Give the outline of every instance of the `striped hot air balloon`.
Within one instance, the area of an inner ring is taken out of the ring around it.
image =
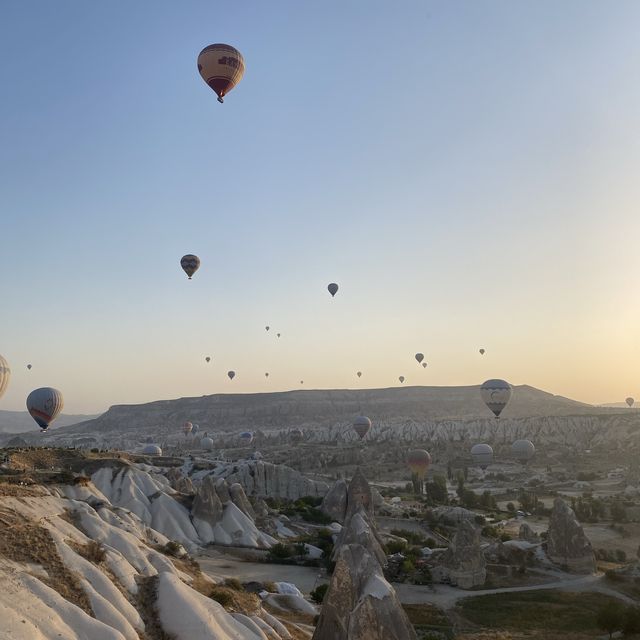
[[[500,417],[501,413],[508,404],[512,394],[512,387],[506,381],[499,379],[492,379],[484,382],[481,386],[480,391],[482,399],[486,405],[494,414],[497,420]]]
[[[46,431],[50,425],[62,411],[64,404],[64,400],[61,392],[56,389],[49,387],[43,387],[32,391],[27,398],[26,404],[28,411],[40,428],[42,432]]]
[[[370,430],[372,425],[371,421],[368,417],[364,416],[359,416],[354,419],[353,428],[359,436],[361,440],[367,435]]]
[[[491,446],[484,443],[474,445],[471,449],[471,454],[474,464],[478,466],[484,471],[493,461],[493,450]]]
[[[245,63],[242,54],[235,48],[227,44],[217,43],[205,47],[198,56],[197,64],[199,73],[208,86],[217,94],[219,103],[224,103],[224,98],[242,79],[245,69]]]
[[[425,450],[419,449],[412,450],[408,452],[407,463],[412,473],[416,474],[421,481],[425,476],[431,463],[431,455]]]

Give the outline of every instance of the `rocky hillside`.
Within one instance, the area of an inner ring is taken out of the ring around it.
[[[209,432],[298,427],[309,429],[327,427],[350,420],[352,416],[362,413],[375,417],[375,422],[394,421],[400,423],[408,421],[459,420],[476,419],[488,415],[488,411],[481,401],[478,386],[462,387],[415,387],[359,390],[319,390],[253,394],[226,394],[161,401],[138,405],[120,405],[112,407],[104,414],[94,420],[55,430],[62,434],[84,434],[94,431],[102,433],[129,431],[163,433],[174,433],[179,425],[188,419]],[[556,416],[599,414],[614,411],[594,407],[523,385],[515,388],[512,401],[505,413],[505,417]]]

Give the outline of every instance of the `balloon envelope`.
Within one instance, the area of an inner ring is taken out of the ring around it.
[[[493,450],[491,446],[483,443],[474,445],[471,449],[471,454],[474,464],[484,470],[493,462]]]
[[[367,434],[370,430],[372,425],[371,421],[368,417],[364,416],[359,416],[354,420],[353,427],[360,439],[363,439]]]
[[[200,429],[199,425],[197,424],[193,424],[192,431],[192,432],[194,435],[198,433]]]
[[[50,387],[44,387],[32,391],[27,398],[26,405],[30,414],[43,431],[46,431],[49,426],[62,411],[64,404],[63,396],[60,391]]]
[[[303,431],[299,428],[295,428],[291,430],[290,435],[290,439],[294,442],[299,442],[303,439],[304,435]]]
[[[152,444],[147,444],[143,449],[142,453],[145,455],[158,456],[162,456],[162,449],[158,445]]]
[[[213,449],[214,445],[214,441],[211,438],[207,437],[203,437],[200,442],[200,446],[204,449],[209,451]]]
[[[420,353],[416,353],[415,356],[415,358],[419,364],[420,363],[424,360],[424,354]]]
[[[634,402],[634,398],[630,397],[627,397],[625,401],[628,406],[631,407],[632,407],[635,401]],[[0,394],[1,396],[1,392]]]
[[[334,283],[330,283],[327,288],[332,297],[334,297],[338,290],[339,289],[338,284]]]
[[[357,372],[357,377],[361,378],[360,377],[362,376],[362,372],[360,371]]]
[[[211,357],[207,356],[208,357],[205,357],[206,362],[209,363],[211,361]]]
[[[0,355],[0,399],[5,392],[9,382],[11,373],[8,363],[4,357]]]
[[[190,280],[200,266],[200,259],[196,256],[192,254],[187,254],[182,257],[180,263],[182,268],[188,276]]]
[[[270,330],[270,326],[265,326],[265,330],[268,331]]]
[[[183,424],[182,429],[182,430],[185,435],[190,434],[193,428],[193,424],[188,421]]]
[[[484,348],[480,348],[482,349],[479,349],[479,353],[482,355],[486,354],[485,353],[485,349]]]
[[[253,433],[249,432],[242,432],[239,436],[240,443],[244,445],[250,445],[253,440]]]
[[[512,387],[506,381],[499,379],[493,379],[485,381],[480,388],[481,397],[485,404],[494,414],[497,419],[503,410],[509,403],[512,393]]]
[[[512,454],[517,460],[523,464],[526,464],[531,459],[532,459],[535,453],[535,445],[529,440],[521,439],[514,442],[511,447]]]
[[[407,459],[407,463],[411,471],[416,474],[422,479],[426,474],[431,463],[431,455],[425,450],[418,449],[409,451]]]
[[[32,369],[32,365],[30,364],[28,364],[27,367],[28,370],[31,370]]]
[[[267,377],[269,377],[269,373],[267,372],[265,372],[265,377],[269,378]]]
[[[399,378],[398,378],[401,384],[402,383],[403,383],[405,379],[405,377],[403,376],[399,376]]]
[[[200,75],[207,84],[218,96],[218,101],[222,103],[224,96],[232,90],[242,79],[245,69],[244,59],[241,53],[235,48],[229,45],[219,43],[206,46],[198,56],[197,64]]]
[[[425,362],[422,363],[423,368],[426,368],[427,367],[427,363]]]
[[[230,380],[234,380],[232,379],[236,376],[235,371],[231,370],[230,372],[229,370],[227,374]]]

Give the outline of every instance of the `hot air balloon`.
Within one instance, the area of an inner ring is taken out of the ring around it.
[[[265,326],[265,330],[268,331],[270,330],[270,326]]]
[[[231,370],[230,369],[227,374],[230,380],[233,380],[236,374],[235,371]]]
[[[302,441],[304,434],[301,428],[295,428],[290,431],[290,432],[289,436],[291,441],[296,443]]]
[[[399,378],[398,378],[401,384],[402,383],[403,383],[405,379],[405,377],[403,376],[399,376]]]
[[[50,387],[44,387],[32,391],[27,398],[26,405],[29,412],[43,432],[47,430],[49,426],[62,411],[64,403],[63,397],[60,391]]]
[[[479,349],[479,353],[482,355],[486,354],[485,353],[485,349],[484,348],[480,348],[482,349]]]
[[[214,446],[214,442],[211,438],[207,437],[203,437],[200,442],[200,444],[201,448],[206,450],[209,451],[213,450]]]
[[[9,383],[10,377],[11,372],[8,363],[4,357],[0,355],[0,399],[5,392]]]
[[[278,333],[276,334],[279,339],[281,335],[282,334]]]
[[[631,407],[634,405],[634,398],[630,397],[627,397],[625,401],[628,406]]]
[[[409,451],[407,459],[407,463],[412,473],[416,474],[421,481],[425,476],[431,463],[431,455],[425,450],[417,449]]]
[[[535,453],[535,446],[530,440],[522,439],[514,442],[511,447],[511,451],[515,459],[522,464],[526,465],[528,461],[532,459]]]
[[[192,434],[194,435],[198,433],[200,429],[200,428],[198,424],[193,424],[192,430]]]
[[[471,449],[471,454],[474,464],[478,466],[484,471],[492,462],[493,458],[493,450],[491,446],[487,444],[476,444]]]
[[[185,436],[192,432],[193,426],[194,425],[190,422],[188,421],[183,424],[182,429],[183,432]]]
[[[205,357],[205,360],[208,364],[211,360],[211,357],[210,356],[206,356],[208,357]]]
[[[423,368],[426,368],[427,367],[427,363],[425,362],[423,362],[422,365]]]
[[[360,371],[357,372],[357,376],[359,379],[362,375],[362,372]]]
[[[191,280],[193,276],[200,266],[200,259],[196,256],[191,254],[187,254],[182,257],[180,263],[182,268],[188,276],[188,279]]]
[[[143,448],[142,452],[144,455],[157,456],[162,456],[162,449],[158,445],[152,444],[148,444]]]
[[[242,79],[245,69],[244,59],[241,53],[232,46],[224,44],[213,44],[204,48],[198,56],[197,64],[199,73],[203,79],[218,96],[218,101],[223,104],[223,99]]]
[[[365,437],[370,430],[372,425],[371,421],[368,417],[364,416],[359,416],[354,419],[353,428],[361,439]]]
[[[32,369],[32,365],[31,364],[27,364],[27,369],[30,370]]]
[[[267,377],[269,377],[269,372],[265,372],[265,377],[269,378]]]
[[[302,380],[300,380],[300,384],[303,385],[304,383],[304,381]]]
[[[338,290],[339,289],[338,284],[334,283],[330,283],[327,288],[332,297],[334,297]]]
[[[253,433],[249,432],[242,432],[239,436],[240,443],[245,446],[247,446],[251,444],[254,438]]]
[[[421,363],[424,359],[424,355],[421,353],[416,353],[415,356],[416,361],[419,363]]]
[[[512,387],[506,381],[499,379],[492,379],[484,382],[481,386],[480,391],[482,399],[490,410],[494,413],[496,419],[499,418],[501,413],[509,402],[512,392]]]

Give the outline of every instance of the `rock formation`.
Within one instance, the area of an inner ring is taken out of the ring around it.
[[[221,473],[229,484],[238,483],[243,487],[245,492],[248,496],[264,498],[268,497],[295,500],[306,496],[323,497],[328,490],[328,485],[323,482],[317,482],[307,478],[299,472],[285,465],[277,465],[263,461],[250,460],[231,466]]]
[[[456,532],[450,546],[442,556],[439,563],[436,567],[440,579],[449,580],[452,584],[464,589],[483,585],[486,578],[486,562],[480,546],[480,533],[473,525],[466,520],[462,520],[458,525]]]
[[[362,473],[358,471],[354,476],[346,492],[345,524],[336,543],[335,559],[336,565],[322,608],[313,640],[416,640],[416,634],[403,609],[393,588],[384,578],[382,564],[387,560],[378,540],[373,519],[373,504],[371,491]]]
[[[565,566],[571,571],[583,573],[590,573],[594,571],[596,566],[594,553],[590,542],[586,536],[573,511],[565,501],[556,497],[550,518],[547,542],[547,555],[552,562],[561,566]]]
[[[256,516],[253,508],[246,495],[242,486],[238,483],[234,483],[229,488],[230,497],[233,502],[239,509],[253,520],[255,520]]]
[[[198,530],[198,520],[214,525],[220,521],[223,511],[223,506],[216,490],[215,480],[211,476],[207,476],[204,480],[199,488],[194,500],[192,508],[192,515],[194,519],[194,524]]]
[[[527,542],[534,544],[539,543],[540,541],[539,535],[535,533],[527,523],[522,523],[519,529],[519,533],[518,538]]]
[[[337,522],[343,523],[346,514],[347,496],[347,482],[343,479],[338,479],[324,497],[320,509],[327,515]]]

